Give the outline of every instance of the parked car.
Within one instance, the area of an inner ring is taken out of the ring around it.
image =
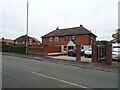
[[[84,56],[84,52],[86,51],[82,50],[81,51],[81,56]]]
[[[76,54],[76,50],[70,49],[68,52],[68,56],[74,56],[75,58]],[[85,55],[84,54],[84,51],[82,49],[81,51],[81,56]]]
[[[69,51],[68,49],[68,56],[74,56],[75,58],[76,54],[76,51],[74,49],[70,49]]]
[[[84,52],[84,56],[90,58],[92,57],[92,51],[93,50],[89,49]]]
[[[119,47],[120,43],[119,45],[117,44],[113,44],[112,51],[112,59],[115,60],[120,60],[120,45]]]

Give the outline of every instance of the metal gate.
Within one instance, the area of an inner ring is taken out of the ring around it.
[[[106,46],[104,45],[105,46],[101,45],[97,45],[97,57],[98,61],[105,61],[106,55]]]

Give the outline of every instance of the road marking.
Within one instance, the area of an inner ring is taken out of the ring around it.
[[[82,88],[88,88],[88,87],[74,83],[60,79],[49,76],[35,72],[31,71],[31,73],[41,76],[49,78],[54,80],[63,82],[69,84]]]

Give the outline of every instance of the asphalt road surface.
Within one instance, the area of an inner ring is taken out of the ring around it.
[[[40,61],[29,59],[22,58],[11,56],[3,55],[2,58],[2,84],[3,88],[118,88],[118,73],[102,71],[98,70],[83,68],[72,66],[68,64],[69,65],[64,65],[60,63],[55,63],[48,61]]]

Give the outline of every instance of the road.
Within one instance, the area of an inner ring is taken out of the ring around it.
[[[2,58],[2,79],[3,85],[2,83],[3,88],[117,88],[118,86],[118,74],[113,72],[109,72],[97,70],[84,68],[77,67],[67,64],[69,65],[64,65],[60,63],[58,63],[47,61],[40,61],[29,59],[22,58],[18,57],[3,55]]]

